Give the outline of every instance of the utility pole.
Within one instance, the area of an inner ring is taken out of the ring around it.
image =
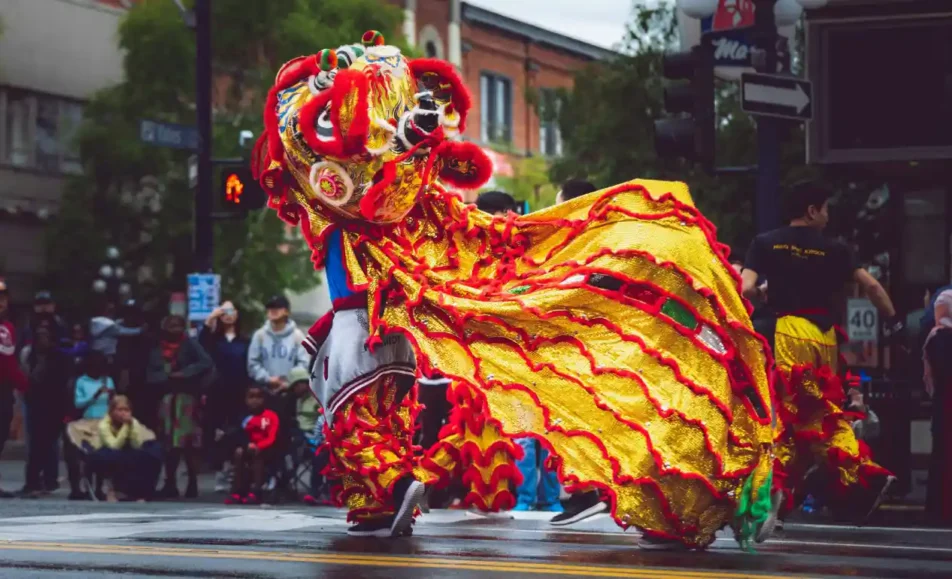
[[[212,150],[212,61],[211,26],[211,0],[195,0],[194,17],[196,40],[196,119],[199,136],[198,167],[198,177],[194,207],[194,247],[197,271],[201,273],[211,272],[213,268],[213,250],[214,236],[212,211],[213,207]]]
[[[780,160],[779,123],[778,119],[762,115],[757,119],[758,137],[758,169],[756,183],[756,194],[755,207],[757,232],[761,233],[779,227],[781,223],[780,200]],[[764,68],[761,72],[768,74],[777,74],[777,32],[774,11],[775,0],[755,0],[755,35],[758,47],[764,52]]]

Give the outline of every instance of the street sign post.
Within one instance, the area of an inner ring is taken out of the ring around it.
[[[195,127],[170,123],[166,123],[144,119],[140,123],[140,140],[144,143],[151,145],[168,148],[195,150],[199,148],[199,134]]]
[[[813,115],[812,82],[794,77],[746,73],[741,76],[742,110],[752,115],[784,118],[798,120],[811,120]]]
[[[221,294],[221,277],[217,274],[191,274],[187,276],[188,286],[188,318],[190,322],[204,322],[220,304]]]

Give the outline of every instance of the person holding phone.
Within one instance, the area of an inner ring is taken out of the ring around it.
[[[204,415],[206,440],[216,440],[239,429],[245,413],[244,393],[251,381],[246,370],[250,342],[242,331],[240,312],[233,302],[226,300],[206,320],[199,335],[199,342],[212,359],[216,369],[216,375],[208,391]],[[210,457],[212,467],[217,470],[215,488],[217,492],[226,492],[229,488],[229,464],[224,453],[224,446],[216,444]]]

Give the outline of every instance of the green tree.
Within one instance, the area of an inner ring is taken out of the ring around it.
[[[562,132],[564,155],[553,163],[551,175],[554,182],[574,177],[585,177],[601,188],[637,178],[671,179],[687,182],[698,206],[719,228],[721,241],[732,244],[746,244],[754,233],[752,220],[755,181],[752,175],[726,175],[711,177],[689,162],[657,158],[653,142],[653,121],[664,116],[662,58],[664,52],[678,49],[676,21],[672,6],[665,4],[651,8],[635,2],[629,29],[617,60],[584,68],[577,73],[573,90],[564,95],[558,118]],[[756,127],[754,121],[740,109],[737,83],[719,82],[717,86],[717,166],[750,166],[756,163]],[[783,177],[786,182],[805,176],[802,127],[791,127],[783,148],[783,166],[790,168]]]
[[[513,162],[513,175],[509,177],[496,177],[496,182],[501,189],[511,194],[517,201],[528,201],[532,211],[546,207],[554,204],[558,189],[551,182],[549,175],[549,163],[541,156],[532,156],[534,157],[519,158]]]
[[[68,183],[59,212],[49,228],[49,285],[60,288],[64,307],[88,312],[92,284],[108,246],[120,247],[124,269],[132,275],[136,296],[163,309],[169,292],[184,290],[185,276],[193,267],[192,234],[193,191],[188,188],[185,174],[189,152],[150,147],[139,142],[138,126],[141,118],[194,125],[195,34],[186,26],[176,4],[169,0],[143,0],[130,9],[119,24],[118,43],[124,54],[124,81],[97,93],[88,104],[78,140],[85,172]],[[402,43],[396,32],[401,24],[401,10],[381,0],[270,0],[266,2],[217,0],[213,3],[214,99],[214,157],[236,157],[246,153],[237,145],[240,130],[262,131],[261,106],[280,64],[296,56],[357,41],[366,29],[381,30],[390,42]],[[270,211],[216,224],[215,270],[223,274],[224,293],[247,311],[256,311],[267,296],[286,291],[303,291],[317,283],[307,248],[298,234],[292,232]]]

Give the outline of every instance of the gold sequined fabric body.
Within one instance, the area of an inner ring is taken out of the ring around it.
[[[553,455],[560,479],[570,488],[597,488],[610,499],[613,517],[621,526],[635,526],[703,548],[732,517],[741,485],[757,468],[760,480],[772,440],[772,406],[764,342],[752,331],[747,306],[738,293],[738,279],[726,262],[712,227],[695,208],[685,185],[671,182],[633,181],[524,217],[492,218],[436,187],[426,190],[404,222],[384,227],[334,219],[299,191],[291,191],[308,218],[307,235],[317,255],[323,255],[322,241],[333,227],[343,230],[345,263],[353,289],[368,290],[371,336],[390,330],[404,333],[415,346],[423,373],[438,372],[483,396],[488,419],[506,436],[535,436]]]

